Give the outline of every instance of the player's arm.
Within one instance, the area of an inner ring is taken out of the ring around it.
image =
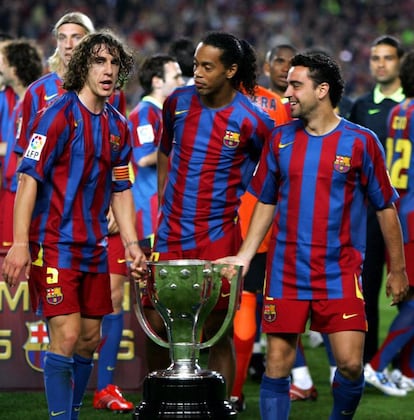
[[[391,205],[381,210],[377,211],[377,216],[387,249],[389,255],[390,265],[390,270],[387,277],[386,288],[386,292],[387,296],[392,295],[392,305],[402,301],[405,297],[408,291],[408,281],[406,271],[402,233],[400,223],[395,205],[391,203]]]
[[[168,163],[169,157],[159,149],[158,148],[157,157],[157,175],[158,197],[158,202],[161,204],[164,192],[165,184],[167,179],[168,167]]]
[[[31,261],[29,249],[29,232],[33,211],[35,204],[37,192],[37,181],[32,177],[24,173],[19,175],[19,181],[14,204],[13,223],[13,244],[4,260],[2,268],[2,273],[4,280],[11,286],[16,286],[21,270],[25,267],[25,274],[27,278],[30,270]]]
[[[112,195],[111,207],[125,248],[126,255],[126,259],[132,261],[131,266],[132,272],[139,268],[145,268],[145,255],[139,246],[135,225],[135,211],[132,193],[130,189],[126,189],[125,191],[115,192]]]

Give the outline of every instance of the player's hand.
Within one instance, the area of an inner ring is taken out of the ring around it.
[[[27,244],[14,243],[8,252],[3,262],[1,270],[3,279],[10,287],[15,287],[18,283],[20,274],[23,269],[25,270],[25,278],[28,279],[30,274],[31,260],[29,245]]]
[[[392,300],[391,305],[395,305],[403,301],[407,295],[409,288],[409,284],[407,274],[405,270],[396,272],[391,271],[387,276],[386,289],[386,293],[387,297],[392,296]]]
[[[145,254],[139,246],[138,241],[134,241],[126,246],[126,258],[130,270],[130,274],[134,279],[138,280],[145,276],[147,272],[147,267],[146,258]]]
[[[221,274],[225,277],[230,280],[238,272],[234,268],[234,266],[243,266],[242,276],[245,276],[249,268],[250,262],[246,259],[241,257],[237,256],[229,256],[218,259],[212,262],[215,264],[223,264],[225,265],[222,270]]]

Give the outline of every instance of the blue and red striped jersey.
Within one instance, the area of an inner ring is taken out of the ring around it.
[[[79,100],[75,92],[66,92],[40,113],[34,124],[34,131],[18,170],[33,177],[38,181],[37,197],[30,229],[30,241],[41,245],[44,263],[53,267],[93,272],[107,272],[107,245],[108,223],[106,218],[112,192],[119,192],[131,187],[128,166],[131,150],[127,120],[116,110],[110,104],[106,104],[104,110],[99,114],[92,114]]]
[[[145,96],[131,112],[129,116],[129,124],[131,135],[131,141],[133,149],[132,158],[132,166],[135,178],[133,183],[132,190],[137,218],[137,233],[139,238],[144,238],[154,235],[157,223],[158,205],[157,180],[157,170],[156,165],[144,166],[138,166],[138,161],[142,158],[155,152],[160,141],[162,130],[162,104],[158,103],[149,96]]]
[[[387,165],[389,170],[392,183],[400,195],[397,206],[405,243],[414,241],[414,137],[414,99],[408,99],[403,103],[398,105],[393,108],[390,113],[388,123],[388,136],[386,140],[386,145]]]
[[[195,249],[199,246],[204,246],[223,237],[225,233],[234,227],[241,194],[245,191],[261,153],[262,147],[274,124],[268,115],[243,94],[238,91],[230,105],[217,109],[212,109],[203,105],[195,86],[187,86],[177,89],[168,97],[163,106],[163,132],[159,150],[170,157],[170,167],[162,203],[157,234],[156,250],[160,252]]]
[[[258,197],[259,201],[269,204],[277,204],[268,254],[267,271],[269,280],[265,294],[270,297],[306,300],[317,299],[336,299],[356,296],[360,291],[360,276],[365,250],[366,240],[367,198],[376,209],[381,209],[398,199],[398,195],[390,182],[385,163],[384,151],[377,137],[372,131],[343,119],[334,130],[324,136],[314,136],[307,133],[300,119],[274,129],[271,140],[266,145],[257,170],[249,188]]]
[[[22,119],[22,125],[19,137],[17,139],[15,148],[15,152],[21,155],[25,150],[29,142],[31,135],[31,131],[34,120],[37,114],[41,109],[64,93],[65,91],[62,86],[63,82],[56,72],[52,72],[44,75],[40,78],[29,85],[23,98]]]
[[[9,120],[7,122],[7,133],[5,139],[7,142],[7,150],[4,159],[4,164],[2,184],[2,188],[16,193],[17,187],[17,177],[16,173],[18,156],[14,152],[14,147],[16,142],[16,138],[19,134],[21,127],[21,123],[22,101],[18,101],[15,106]]]
[[[4,89],[0,90],[0,142],[7,142],[8,123],[12,116],[13,110],[18,99],[17,96],[12,88],[7,85]],[[3,156],[0,156],[0,166],[3,166],[4,158]]]

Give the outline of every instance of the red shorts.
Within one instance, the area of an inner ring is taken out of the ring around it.
[[[89,273],[66,269],[59,269],[48,267],[39,267],[32,264],[29,281],[29,287],[32,306],[34,311],[38,311],[38,306],[40,303],[42,313],[45,317],[49,317],[74,313],[78,312],[85,316],[94,317],[99,317],[113,312],[111,296],[109,273]]]
[[[108,236],[108,258],[109,272],[115,274],[119,274],[127,277],[127,266],[125,258],[125,248],[122,242],[120,234],[116,234]]]
[[[310,329],[316,331],[323,333],[330,333],[353,330],[360,331],[367,331],[367,323],[365,313],[365,304],[362,299],[355,297],[356,298],[325,300],[299,300],[277,299],[265,298],[263,305],[262,327],[263,333],[301,333],[305,332],[307,321],[310,317]]]
[[[242,240],[240,230],[240,228],[237,224],[234,229],[222,238],[205,246],[190,250],[180,250],[158,253],[160,252],[153,252],[151,259],[153,261],[165,261],[179,259],[199,259],[213,261],[219,258],[236,254],[240,248]],[[225,310],[229,307],[230,285],[228,279],[222,277],[220,296],[214,309],[215,310]],[[145,307],[153,307],[150,298],[146,295],[142,295],[142,302]]]
[[[0,247],[10,247],[13,241],[13,216],[14,202],[16,193],[8,190],[1,190],[0,207]]]

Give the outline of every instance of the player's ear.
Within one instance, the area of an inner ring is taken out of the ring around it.
[[[238,65],[234,63],[226,70],[226,78],[229,79],[233,78],[235,74],[236,74],[238,69]]]
[[[318,94],[319,99],[323,99],[326,95],[329,95],[329,89],[330,87],[328,83],[326,82],[322,82],[317,86]]]

